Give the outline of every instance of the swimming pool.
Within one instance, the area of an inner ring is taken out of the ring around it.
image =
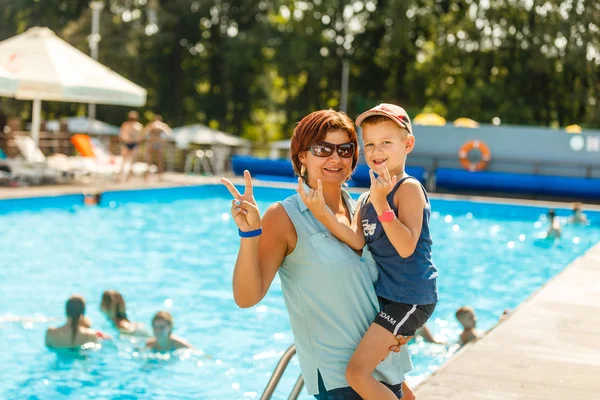
[[[231,292],[231,276],[238,246],[237,229],[228,216],[230,196],[220,185],[157,190],[105,193],[100,207],[83,207],[81,196],[0,201],[0,253],[3,257],[0,272],[0,316],[37,316],[37,322],[0,322],[0,377],[0,398],[175,398],[230,399],[258,398],[282,352],[293,342],[278,279],[261,305],[243,311],[234,305]],[[492,328],[505,308],[514,308],[570,262],[600,240],[600,214],[588,213],[593,225],[587,227],[565,226],[562,240],[553,243],[535,237],[544,231],[544,208],[458,201],[432,200],[432,227],[435,261],[442,275],[439,280],[440,302],[428,326],[439,337],[454,341],[460,329],[453,315],[457,307],[468,304],[477,309],[479,328]],[[149,325],[152,314],[163,308],[173,313],[176,332],[205,354],[186,354],[166,360],[153,358],[137,351],[138,344],[126,338],[103,344],[103,349],[87,351],[78,356],[48,351],[42,343],[47,325],[63,323],[65,301],[71,293],[82,293],[87,301],[87,313],[96,329],[116,334],[97,309],[104,289],[115,289],[124,293],[131,319]],[[433,345],[419,342],[409,345],[415,366],[409,380],[416,384],[452,355],[453,346]],[[284,189],[256,188],[256,195],[263,212],[270,203],[294,193]],[[300,371],[295,360],[286,373],[274,398],[285,400]],[[569,210],[558,210],[558,215],[567,215]],[[52,322],[43,322],[43,318],[58,318]]]

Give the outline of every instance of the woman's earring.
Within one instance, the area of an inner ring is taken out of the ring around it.
[[[300,171],[300,175],[303,179],[305,176],[306,172],[306,168],[304,164],[302,164],[301,167]]]

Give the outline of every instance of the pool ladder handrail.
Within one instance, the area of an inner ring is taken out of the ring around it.
[[[271,377],[265,388],[260,400],[270,400],[285,370],[296,353],[295,345],[291,345],[285,352],[280,359],[276,367],[275,368]],[[304,385],[304,381],[302,375],[300,375],[296,382],[287,400],[297,400]]]
[[[200,174],[202,171],[207,174],[211,175],[215,175],[215,169],[212,163],[213,154],[212,150],[197,150],[191,152],[187,154],[185,162],[184,170],[184,174]]]

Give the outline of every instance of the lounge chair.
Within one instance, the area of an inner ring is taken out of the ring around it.
[[[27,136],[15,136],[14,142],[21,153],[23,159],[6,159],[0,160],[0,165],[4,173],[3,178],[15,181],[19,181],[23,184],[30,184],[37,185],[45,183],[64,183],[69,181],[73,176],[69,168],[63,164],[51,164],[41,151],[35,144],[31,137]]]
[[[97,140],[92,138],[85,134],[76,134],[71,137],[71,141],[83,159],[89,163],[89,160],[94,160],[90,167],[104,173],[118,174],[121,170],[123,160],[122,156],[115,156]],[[133,175],[143,175],[148,171],[150,167],[147,163],[141,162],[134,162],[131,166]]]
[[[57,154],[47,157],[43,153],[30,136],[18,135],[13,138],[14,142],[24,159],[27,163],[41,167],[48,166],[62,172],[66,172],[73,171],[78,169],[79,157],[68,157],[61,154]]]

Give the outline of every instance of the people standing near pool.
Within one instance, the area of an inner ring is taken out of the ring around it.
[[[73,295],[68,300],[66,304],[66,312],[67,320],[66,324],[60,327],[51,327],[47,329],[45,341],[46,346],[53,348],[75,348],[91,342],[95,343],[102,339],[110,338],[109,336],[98,331],[94,330],[89,327],[89,320],[85,321],[85,301],[83,297],[79,295]]]
[[[234,198],[231,209],[232,216],[239,229],[241,241],[233,276],[233,293],[236,304],[243,308],[254,306],[264,298],[276,274],[280,276],[283,295],[288,312],[302,374],[309,393],[319,399],[353,400],[361,398],[349,385],[345,376],[346,367],[365,332],[379,310],[373,283],[376,268],[365,247],[362,257],[331,235],[306,206],[299,193],[270,206],[262,218],[254,198],[250,172],[244,171],[245,190],[242,195],[227,179],[221,179]],[[325,202],[337,220],[347,226],[351,226],[356,204],[342,186],[350,177],[358,161],[358,142],[354,124],[344,113],[328,110],[321,110],[308,115],[298,123],[292,136],[290,150],[293,167],[310,197],[319,187]],[[382,381],[395,398],[402,398],[404,375],[411,367],[407,349],[404,345],[398,353],[382,354],[373,373],[376,380]],[[387,341],[388,349],[399,344],[399,339]]]
[[[101,312],[106,316],[121,333],[132,334],[148,334],[144,330],[142,325],[138,323],[134,323],[129,320],[124,299],[120,292],[113,290],[108,290],[103,293],[100,308]]]
[[[351,386],[365,399],[382,400],[395,398],[392,391],[372,376],[373,370],[387,354],[397,335],[412,337],[418,328],[422,327],[432,314],[438,300],[436,279],[438,274],[431,255],[432,242],[429,227],[431,210],[427,192],[419,181],[405,173],[406,156],[413,150],[415,143],[410,119],[404,108],[391,104],[381,104],[359,115],[355,124],[362,127],[365,159],[370,168],[371,185],[370,190],[358,199],[359,209],[352,226],[341,222],[327,205],[323,193],[321,180],[317,179],[317,189],[306,193],[301,185],[298,190],[303,201],[315,217],[337,238],[355,250],[360,250],[367,244],[378,266],[379,275],[375,288],[382,309],[369,328],[349,363],[346,377]]]
[[[192,346],[183,339],[172,334],[173,326],[173,319],[171,314],[165,311],[160,311],[152,318],[152,326],[154,337],[147,342],[146,347],[161,352],[174,351],[183,348],[192,348]]]
[[[157,173],[160,180],[165,169],[164,163],[165,155],[164,155],[167,145],[167,137],[173,135],[173,131],[168,125],[163,122],[161,115],[156,114],[151,122],[144,127],[142,131],[142,136],[146,135],[146,161],[149,166],[153,162],[153,157],[156,158],[158,168]],[[145,176],[146,180],[147,179],[151,170],[147,170]]]
[[[132,167],[135,160],[140,142],[142,140],[141,133],[143,126],[138,120],[140,115],[135,111],[130,111],[128,114],[128,119],[120,126],[119,138],[122,145],[121,151],[122,161],[119,177],[122,179],[127,180],[132,173]],[[124,177],[122,176],[126,168],[127,170]]]

